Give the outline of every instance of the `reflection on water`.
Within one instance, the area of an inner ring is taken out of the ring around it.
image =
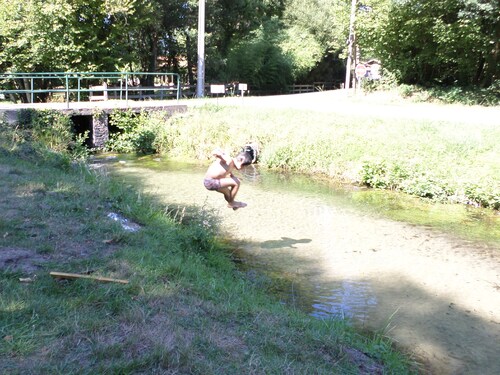
[[[367,209],[373,212],[378,212],[389,218],[405,222],[442,230],[456,235],[468,240],[475,240],[500,243],[500,214],[489,209],[483,209],[460,204],[432,204],[425,200],[399,193],[387,191],[366,189],[353,192],[350,197],[360,209]]]
[[[315,297],[313,302],[311,315],[318,318],[338,317],[348,319],[352,321],[363,322],[367,319],[369,309],[377,305],[377,299],[372,290],[369,282],[365,281],[342,280],[336,289],[327,289],[321,285],[316,285],[314,292]]]

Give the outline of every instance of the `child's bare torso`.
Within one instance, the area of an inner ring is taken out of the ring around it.
[[[205,175],[205,178],[221,179],[226,177],[230,177],[232,168],[225,162],[221,160],[216,160],[208,169]]]

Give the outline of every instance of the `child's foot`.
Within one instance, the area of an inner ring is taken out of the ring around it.
[[[248,206],[247,205],[247,204],[243,202],[236,202],[236,201],[227,205],[229,206],[227,207],[234,209],[232,210],[236,210],[240,208]]]

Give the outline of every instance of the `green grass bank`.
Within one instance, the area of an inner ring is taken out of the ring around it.
[[[11,374],[279,374],[288,373],[343,374],[376,373],[401,374],[417,372],[411,361],[393,349],[392,344],[381,335],[364,336],[350,328],[345,322],[334,320],[316,320],[280,303],[272,296],[273,280],[264,278],[249,279],[235,267],[224,247],[230,246],[216,239],[216,217],[195,207],[187,207],[185,212],[167,212],[150,197],[78,161],[85,157],[85,152],[66,130],[70,125],[65,119],[49,116],[51,127],[46,127],[45,115],[14,129],[5,125],[0,126],[0,352],[0,374]],[[205,141],[214,131],[212,143],[225,145],[243,143],[243,135],[218,125],[206,127]],[[57,280],[48,275],[52,271],[67,272],[129,280],[129,284],[103,283],[87,279]],[[189,136],[179,134],[168,148],[173,154],[194,155],[197,150],[184,145]],[[130,233],[107,215],[118,213],[140,225],[140,230]],[[174,119],[169,131],[176,129],[186,118]],[[206,144],[197,157],[205,157],[212,145]]]
[[[162,153],[174,157],[209,160],[211,151],[214,147],[222,147],[233,154],[248,142],[256,142],[260,148],[259,164],[268,168],[289,170],[293,172],[318,174],[334,180],[381,189],[395,190],[434,201],[473,205],[498,210],[500,206],[500,150],[497,143],[500,138],[500,127],[497,119],[492,118],[490,122],[469,123],[454,119],[419,117],[399,119],[393,116],[358,116],[355,112],[348,115],[293,109],[248,108],[213,104],[194,108],[185,113],[166,120],[159,118],[157,114],[141,116],[131,120],[130,115],[122,114],[115,116],[114,123],[123,129],[123,133],[116,135],[109,145],[111,149],[121,152],[137,151]]]

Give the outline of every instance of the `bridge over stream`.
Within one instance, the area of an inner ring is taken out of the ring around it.
[[[16,123],[28,112],[34,110],[55,110],[69,115],[78,127],[90,131],[90,143],[92,147],[102,147],[109,138],[109,115],[116,111],[130,111],[138,113],[145,111],[161,111],[171,114],[186,111],[187,106],[179,103],[183,90],[191,90],[191,88],[181,86],[179,74],[173,73],[116,72],[53,72],[49,73],[0,73],[0,118],[10,123]]]
[[[127,101],[114,100],[116,101],[96,102],[86,102],[72,103],[71,108],[66,108],[66,105],[62,103],[11,104],[5,105],[0,103],[0,118],[12,124],[17,122],[30,111],[37,110],[54,110],[69,115],[74,123],[84,131],[89,129],[89,142],[91,147],[103,147],[109,138],[109,118],[112,113],[118,111],[131,111],[135,113],[146,112],[161,111],[171,115],[175,113],[183,112],[187,111],[187,105],[179,103],[175,101]]]

